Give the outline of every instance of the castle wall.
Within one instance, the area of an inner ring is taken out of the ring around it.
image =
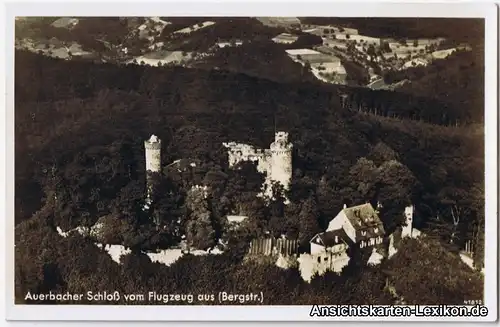
[[[223,143],[223,144],[228,150],[228,159],[229,167],[233,167],[239,163],[243,161],[249,161],[257,163],[257,170],[262,173],[267,172],[268,168],[268,163],[263,150],[262,150],[250,145],[233,142]]]
[[[265,173],[267,175],[269,174],[270,166],[270,162],[269,158],[263,155],[258,162],[257,167],[257,171],[261,173]]]
[[[312,278],[316,273],[320,276],[324,274],[328,271],[332,271],[338,273],[340,273],[344,267],[348,265],[350,258],[345,252],[339,254],[327,253],[321,253],[315,255],[307,254],[301,254],[298,259],[299,265],[299,270],[302,277],[305,281],[310,282]]]

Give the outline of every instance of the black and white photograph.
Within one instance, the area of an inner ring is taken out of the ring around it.
[[[452,17],[220,16],[161,16],[15,16],[13,66],[14,167],[13,206],[14,305],[243,306],[384,305],[484,305],[488,259],[496,266],[498,257],[485,255],[486,222],[497,217],[485,215],[485,19]]]

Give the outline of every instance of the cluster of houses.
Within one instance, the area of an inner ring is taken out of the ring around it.
[[[285,51],[291,59],[304,65],[309,64],[312,72],[317,78],[326,82],[333,82],[337,84],[345,84],[347,75],[346,70],[342,63],[340,58],[334,55],[310,49],[291,49]]]
[[[299,33],[294,34],[294,32],[307,33],[323,38],[323,43],[310,49],[297,49],[287,50],[288,55],[295,61],[304,65],[308,63],[311,67],[311,71],[318,79],[328,83],[345,84],[347,75],[340,58],[348,59],[367,67],[375,61],[382,70],[391,69],[406,69],[418,66],[426,66],[436,59],[444,59],[459,48],[453,48],[436,51],[434,49],[446,39],[442,38],[426,38],[402,40],[387,38],[374,37],[360,34],[357,29],[341,27],[332,25],[314,25],[300,24],[300,28],[289,28],[287,32],[278,35],[271,40],[276,43],[289,45],[297,41]],[[370,76],[369,82],[373,82],[381,79],[380,73],[375,73],[373,67],[367,70]],[[462,46],[461,49],[470,50],[470,47]],[[355,49],[355,52],[349,52],[349,49]],[[378,55],[373,55],[373,48]]]

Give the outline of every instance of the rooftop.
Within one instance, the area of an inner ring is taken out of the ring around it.
[[[309,33],[313,32],[318,30],[318,28],[312,28],[310,29],[304,30],[304,32]]]
[[[287,54],[295,56],[298,55],[316,54],[321,54],[320,52],[310,49],[289,49],[291,50],[286,50]]]
[[[343,211],[346,216],[357,230],[358,227],[366,227],[374,225],[381,223],[380,219],[377,213],[369,202],[364,204],[352,207],[344,208]]]
[[[295,40],[299,37],[297,35],[293,35],[289,33],[282,33],[278,35],[273,39],[291,39]]]
[[[248,216],[234,215],[228,215],[227,218],[229,222],[241,223],[242,222],[248,218]]]
[[[319,233],[312,238],[310,242],[324,246],[328,248],[334,246],[338,244],[344,243],[348,244],[351,242],[349,236],[345,233],[344,229],[337,229],[339,230],[330,231]]]
[[[347,208],[345,208],[342,210],[355,229],[356,230],[357,238],[363,239],[367,239],[384,235],[385,233],[382,222],[379,217],[377,213],[369,202],[365,204]]]

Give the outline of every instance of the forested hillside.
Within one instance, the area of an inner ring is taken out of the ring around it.
[[[222,42],[241,41],[246,42],[255,41],[259,42],[270,40],[277,35],[285,31],[284,29],[265,26],[255,18],[243,17],[213,17],[205,18],[165,17],[164,19],[172,23],[164,28],[162,32],[161,39],[165,41],[169,50],[176,50],[204,52],[215,46],[216,42]],[[203,23],[206,21],[214,22],[214,24],[189,33],[181,34],[172,34],[177,30]]]
[[[121,66],[57,60],[25,52],[16,52],[15,88],[16,222],[16,262],[18,289],[84,289],[81,277],[106,271],[102,289],[118,287],[114,272],[133,287],[149,288],[150,278],[168,278],[170,269],[184,285],[200,286],[186,272],[206,267],[208,276],[226,265],[218,261],[235,258],[188,258],[169,268],[143,262],[137,250],[122,268],[96,254],[97,266],[84,264],[78,273],[67,275],[74,266],[62,253],[75,250],[78,261],[93,252],[91,242],[72,238],[61,240],[55,232],[56,225],[66,229],[110,219],[119,225],[120,242],[136,250],[156,248],[176,243],[183,232],[198,248],[208,248],[224,235],[224,216],[232,213],[248,215],[252,223],[242,236],[229,241],[243,242],[268,230],[277,235],[287,234],[305,241],[316,231],[321,230],[343,205],[380,201],[383,205],[381,215],[388,233],[401,224],[401,210],[409,203],[416,204],[419,223],[442,241],[459,245],[472,238],[480,248],[477,231],[484,231],[483,143],[482,134],[474,134],[469,127],[451,128],[408,120],[393,119],[341,109],[337,89],[305,82],[282,83],[221,70],[203,70],[167,67]],[[294,144],[292,188],[289,195],[292,204],[285,207],[279,197],[267,207],[256,196],[261,180],[253,165],[244,165],[240,171],[229,170],[222,142],[235,140],[266,148],[273,139],[275,128],[288,131]],[[165,172],[165,178],[155,185],[161,192],[149,214],[167,227],[162,233],[151,228],[149,217],[142,210],[145,183],[143,143],[153,132],[162,139],[162,162],[166,165],[177,159],[188,159],[198,164],[180,173]],[[278,299],[301,297],[310,303],[332,301],[330,295],[314,302],[304,295],[318,292],[298,283],[283,296],[281,284],[297,272],[276,270],[259,272],[243,264],[220,282],[236,287],[243,276],[259,274],[267,278],[259,285],[278,293],[267,298],[268,303],[280,303]],[[360,284],[369,282],[383,298],[363,298],[361,285],[348,302],[387,301],[381,292],[385,278],[376,271],[358,269],[352,274]],[[190,190],[192,185],[208,185],[213,193],[205,202]],[[131,282],[131,269],[141,271],[140,283]],[[459,222],[455,224],[452,215],[460,212]],[[435,303],[449,303],[438,296]],[[216,289],[223,284],[205,284]],[[449,302],[460,303],[458,295]],[[272,272],[282,277],[269,278]],[[39,255],[40,248],[50,249]],[[25,279],[35,284],[22,284]],[[34,276],[43,267],[43,274]]]
[[[384,81],[389,84],[405,80],[411,81],[396,89],[398,92],[402,92],[422,97],[429,97],[429,95],[436,99],[440,99],[442,103],[448,107],[456,109],[455,113],[450,112],[452,116],[457,116],[457,123],[463,124],[473,122],[482,123],[484,118],[484,97],[484,59],[480,48],[473,51],[459,51],[452,54],[445,59],[434,60],[429,66],[418,66],[399,71],[389,71],[384,76]]]
[[[285,52],[286,47],[268,40],[266,41],[258,41],[250,43],[245,43],[239,47],[233,48],[228,47],[220,49],[200,62],[195,64],[195,67],[212,70],[215,66],[220,69],[279,82],[307,82],[317,84],[321,84],[310,70],[299,63],[293,61]]]

